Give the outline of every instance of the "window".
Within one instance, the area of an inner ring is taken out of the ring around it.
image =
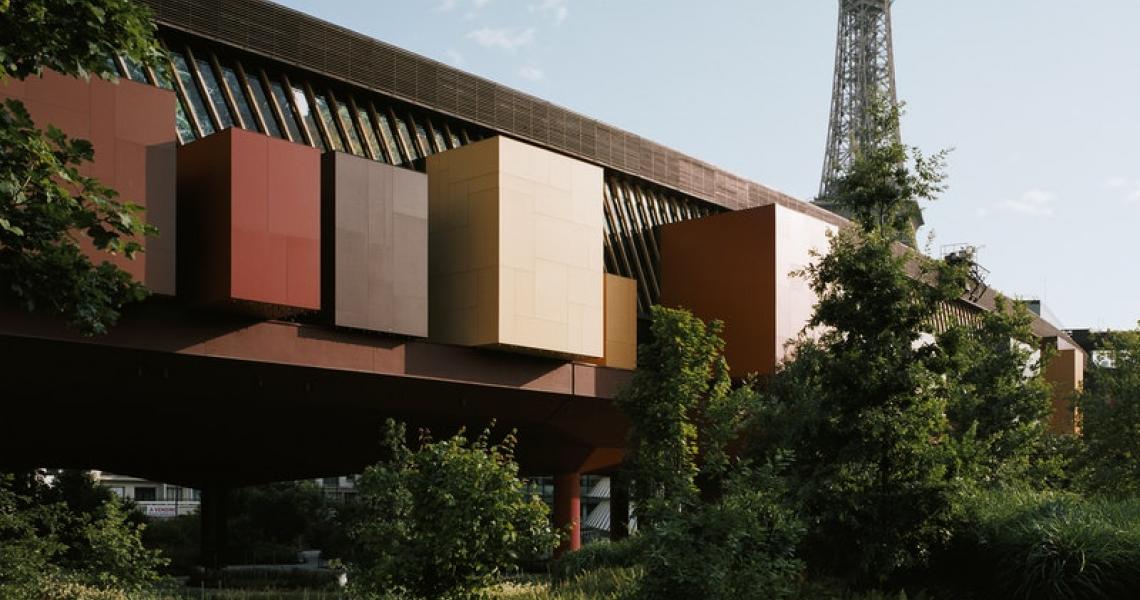
[[[322,479],[322,484],[324,487],[335,488],[339,487],[339,477],[326,477]]]
[[[384,160],[383,155],[376,139],[375,126],[372,122],[366,110],[358,107],[357,112],[358,119],[362,129],[363,136],[367,144],[371,156],[377,160]]]
[[[399,165],[403,163],[404,159],[401,152],[396,138],[390,124],[388,116],[383,112],[376,111],[376,114],[380,129],[379,130],[381,136],[388,150],[388,154],[392,164]]]
[[[431,128],[435,144],[436,152],[441,152],[447,150],[448,148],[443,134],[439,127],[435,127],[433,123]]]
[[[178,79],[181,84],[196,120],[199,125],[204,136],[214,133],[214,128],[204,101],[194,81],[185,58],[180,53],[172,52],[171,56]]]
[[[231,67],[223,66],[223,74],[226,84],[230,91],[245,128],[254,131],[260,131],[260,128],[254,115],[252,107],[248,98],[236,72]]]
[[[333,119],[331,111],[325,96],[314,94],[314,99],[316,103],[321,120],[333,150],[343,151],[345,148]]]
[[[145,69],[139,63],[128,57],[122,57],[123,64],[126,68],[127,76],[133,81],[147,83],[148,79]]]
[[[422,122],[417,122],[409,115],[409,119],[413,122],[419,144],[419,151],[425,156],[432,154],[433,150],[430,144],[426,129]]]
[[[271,84],[273,96],[279,106],[287,129],[292,140],[299,143],[306,143],[305,139],[290,104],[289,99],[281,83],[274,81]]]
[[[197,58],[195,62],[207,95],[210,99],[217,113],[219,121],[219,128],[222,129],[233,126],[234,122],[222,90],[209,63],[205,59]]]
[[[283,138],[282,132],[278,125],[276,116],[271,104],[268,99],[263,88],[260,80],[255,76],[247,78],[251,92],[264,121],[269,134],[278,138]]]
[[[462,143],[458,135],[454,134],[455,128],[453,127],[447,127],[447,131],[451,145],[451,148],[456,148],[461,147]]]
[[[409,160],[415,160],[421,157],[412,139],[406,122],[400,119],[396,119],[397,129],[402,147],[407,149],[409,153]]]
[[[157,496],[157,488],[150,486],[144,487],[138,486],[133,489],[134,495],[134,499],[137,501],[155,501]]]
[[[125,491],[125,487],[121,486],[109,486],[108,488],[110,492],[116,495],[121,498],[124,498],[126,493]]]
[[[352,117],[346,104],[342,102],[337,102],[337,114],[343,130],[346,134],[353,153],[362,156],[366,154],[357,133],[356,127],[354,125]]]
[[[305,94],[298,86],[292,85],[292,100],[297,111],[301,116],[304,121],[309,133],[313,147],[314,146],[323,152],[326,148],[321,138],[317,123]]]

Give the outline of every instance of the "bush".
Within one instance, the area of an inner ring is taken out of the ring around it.
[[[553,582],[557,584],[573,579],[586,572],[607,568],[630,568],[638,564],[642,556],[643,546],[641,536],[616,542],[602,541],[584,545],[577,551],[568,553],[551,563],[550,568]]]
[[[355,596],[378,597],[388,594],[417,598],[475,598],[497,575],[515,568],[521,559],[553,550],[559,539],[550,526],[549,509],[537,496],[527,493],[513,458],[513,436],[494,446],[488,442],[489,430],[471,442],[461,432],[448,440],[432,442],[424,436],[414,452],[406,446],[404,428],[389,420],[387,438],[391,459],[368,468],[359,482],[360,521],[351,533],[360,548],[349,568],[349,584]]]
[[[95,589],[136,591],[148,588],[158,581],[157,569],[166,562],[159,555],[143,546],[138,514],[112,494],[101,492],[86,474],[66,473],[60,476],[55,486],[48,485],[40,472],[16,475],[0,475],[0,597],[21,597],[19,591],[46,587],[50,584],[63,582],[72,587],[89,587]]]
[[[801,524],[781,503],[774,490],[779,488],[772,477],[742,477],[736,482],[732,482],[720,502],[696,505],[678,515],[660,522],[645,534],[644,571],[639,591],[640,598],[747,599],[774,599],[794,597],[804,565],[796,556],[796,547],[803,533]]]
[[[967,499],[962,519],[957,528],[956,539],[943,567],[951,576],[969,573],[974,593],[980,598],[1071,599],[1114,599],[1133,598],[1140,587],[1140,498],[1123,501],[1088,500],[1070,493],[1000,490],[974,493]]]
[[[170,560],[169,564],[162,572],[175,575],[188,575],[196,571],[200,563],[200,547],[201,525],[199,515],[195,513],[164,519],[155,519],[149,522],[141,537],[146,547],[157,551]]]

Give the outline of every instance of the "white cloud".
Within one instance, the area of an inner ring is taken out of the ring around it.
[[[545,74],[543,70],[536,65],[525,65],[519,69],[518,73],[521,78],[533,81],[539,81],[545,79]]]
[[[456,50],[450,48],[444,51],[448,61],[448,62],[457,67],[460,67],[464,65],[465,61],[463,54]]]
[[[443,0],[438,6],[437,4],[436,10],[440,12],[447,12],[455,9],[458,3],[458,0]]]
[[[561,24],[568,16],[568,8],[566,0],[541,0],[536,4],[529,5],[529,11],[539,13],[548,16],[554,20],[556,24]]]
[[[491,0],[473,0],[473,3],[476,8],[481,8],[485,6],[491,2]]]
[[[499,48],[507,50],[513,50],[529,44],[534,41],[535,33],[534,28],[519,29],[497,28],[484,28],[469,32],[465,37],[484,47],[491,48]]]
[[[1056,199],[1055,194],[1037,189],[1026,191],[1019,199],[1012,199],[999,202],[996,206],[1002,210],[1031,216],[1048,217],[1053,215],[1054,211],[1052,204]]]
[[[1140,204],[1140,179],[1130,179],[1118,176],[1108,179],[1105,184],[1105,187],[1112,190],[1124,190],[1124,201],[1131,204]]]

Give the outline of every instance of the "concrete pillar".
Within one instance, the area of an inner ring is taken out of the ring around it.
[[[200,563],[207,568],[220,568],[225,566],[226,560],[228,506],[229,502],[230,487],[216,485],[204,487],[201,492],[201,502],[199,508],[201,531],[201,550]]]
[[[628,476],[622,468],[610,475],[610,541],[618,541],[627,538],[629,534],[630,493]]]
[[[554,476],[554,498],[553,507],[554,525],[559,532],[568,532],[568,537],[555,552],[555,558],[568,552],[578,550],[581,545],[581,523],[580,476],[579,472],[567,473]]]

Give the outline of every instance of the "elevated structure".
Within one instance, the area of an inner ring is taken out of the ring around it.
[[[517,456],[524,474],[550,476],[556,523],[573,531],[581,516],[580,475],[613,473],[622,461],[628,423],[612,401],[635,367],[640,318],[657,302],[687,306],[701,317],[725,319],[731,355],[741,369],[766,372],[780,360],[781,343],[805,324],[815,298],[787,274],[802,266],[843,218],[596,120],[263,0],[148,0],[171,62],[154,71],[118,58],[122,82],[80,81],[53,74],[0,86],[0,96],[22,98],[36,121],[95,141],[93,173],[123,190],[125,199],[145,202],[148,219],[163,231],[131,273],[156,294],[129,310],[109,335],[84,339],[50,317],[0,305],[0,358],[6,388],[0,403],[0,468],[49,467],[95,468],[201,490],[206,558],[224,544],[225,491],[235,486],[356,472],[380,458],[379,431],[388,417],[444,435],[462,426],[478,431],[490,421],[518,432]],[[629,502],[618,485],[615,492],[613,530],[624,531]],[[949,320],[993,305],[968,299],[945,309]],[[1039,335],[1048,342],[1058,334],[1042,320]]]

